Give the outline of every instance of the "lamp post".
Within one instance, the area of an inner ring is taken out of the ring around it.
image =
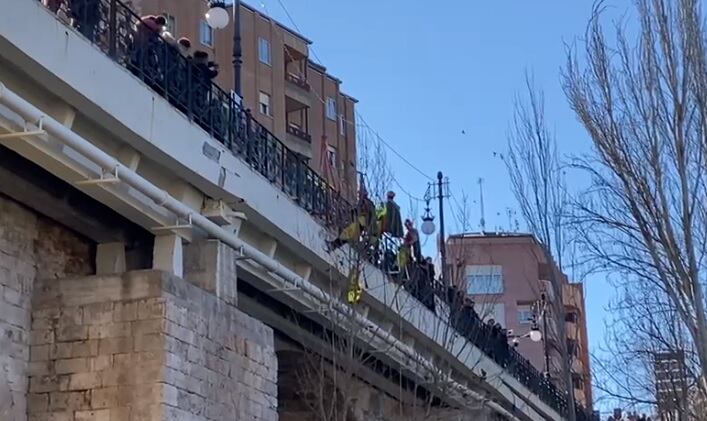
[[[512,340],[513,346],[517,346],[522,338],[529,338],[532,342],[537,343],[543,340],[543,334],[540,330],[536,322],[534,320],[531,328],[528,332],[522,335],[508,335]]]
[[[240,0],[233,0],[233,22],[234,26],[233,35],[233,41],[232,60],[234,75],[233,91],[238,95],[239,99],[242,98],[241,73],[242,61],[241,31],[240,18]],[[212,29],[222,29],[226,27],[229,21],[228,13],[226,9],[226,3],[222,0],[211,0],[209,3],[209,9],[205,15],[207,23]]]
[[[550,368],[550,364],[549,349],[547,341],[548,334],[547,333],[548,326],[547,325],[547,318],[546,305],[547,305],[545,293],[542,293],[541,298],[542,311],[543,331],[545,335],[543,342],[544,351],[545,367],[545,371],[549,378]]]
[[[449,282],[447,270],[446,249],[445,233],[444,214],[444,197],[445,197],[443,189],[443,175],[441,171],[437,172],[438,186],[439,211],[440,231],[440,252],[443,286],[449,286]]]
[[[233,5],[234,33],[233,31],[233,55],[234,83],[234,92],[239,96],[237,97],[242,98],[241,73],[242,61],[241,31],[240,18],[240,0],[234,0]]]
[[[437,183],[429,183],[427,191],[425,195],[426,205],[425,214],[422,218],[421,230],[426,235],[430,235],[434,233],[435,229],[434,218],[430,213],[430,201],[435,198],[439,200],[439,212],[440,234],[440,240],[439,249],[441,261],[441,277],[443,286],[448,286],[449,282],[447,270],[445,233],[444,216],[444,198],[449,197],[445,192],[445,188],[448,184],[448,180],[445,179],[441,171],[437,172]]]

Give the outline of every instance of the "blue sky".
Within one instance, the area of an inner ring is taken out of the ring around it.
[[[452,189],[458,197],[463,189],[473,199],[478,198],[478,177],[485,178],[486,227],[507,226],[506,207],[516,208],[503,163],[492,154],[506,150],[506,132],[512,115],[514,96],[524,89],[524,70],[532,71],[536,84],[545,91],[547,119],[555,129],[561,153],[580,153],[588,147],[587,135],[567,105],[560,83],[560,70],[565,60],[566,45],[581,41],[592,9],[592,1],[529,0],[452,0],[443,2],[358,0],[255,0],[250,3],[286,24],[292,26],[279,1],[285,5],[301,32],[314,41],[313,50],[330,72],[344,81],[343,90],[359,100],[358,110],[383,139],[425,173],[433,175],[440,169],[450,178]],[[591,348],[596,348],[603,338],[604,309],[610,297],[610,287],[603,279],[591,278],[586,285]],[[387,153],[396,177],[408,192],[423,196],[427,181],[393,154]],[[611,0],[606,2],[613,16],[623,15],[631,6],[630,0]],[[478,230],[479,210],[475,204],[471,214],[474,228]],[[399,202],[405,202],[404,195],[399,194]]]

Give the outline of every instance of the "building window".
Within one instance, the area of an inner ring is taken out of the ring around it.
[[[173,37],[177,38],[177,25],[176,18],[170,14],[166,14],[165,16],[166,24],[166,29]]]
[[[201,44],[209,47],[213,47],[214,43],[214,30],[208,24],[205,20],[200,20],[200,40]]]
[[[327,156],[326,155],[328,165],[332,168],[336,168],[337,156],[337,152],[336,148],[330,145],[327,145],[327,150],[326,152]]]
[[[339,116],[339,120],[340,134],[341,136],[345,136],[346,134],[346,121],[343,114],[342,114],[340,115]]]
[[[330,97],[326,97],[326,116],[328,119],[336,121],[337,117],[336,106],[336,100]]]
[[[466,268],[466,276],[467,286],[469,294],[501,294],[504,292],[502,272],[502,267],[494,265],[473,265]]]
[[[259,96],[259,107],[260,113],[268,116],[272,116],[272,113],[270,105],[270,95],[266,93],[260,91]]]
[[[529,305],[518,305],[518,322],[521,324],[531,324],[534,319],[534,313]]]
[[[266,39],[262,38],[258,38],[259,58],[260,62],[271,66],[271,57],[270,42]]]

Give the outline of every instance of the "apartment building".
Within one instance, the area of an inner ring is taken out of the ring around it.
[[[689,387],[689,380],[685,358],[685,354],[682,350],[672,352],[656,352],[654,355],[654,372],[656,387],[656,391],[657,409],[662,418],[668,420],[676,420],[680,419],[681,408],[687,408],[690,394]],[[694,401],[690,403],[694,405]]]
[[[549,372],[558,386],[565,387],[560,377],[561,367],[556,320],[552,313],[550,302],[556,299],[550,284],[550,271],[554,270],[563,287],[564,320],[568,350],[573,356],[572,370],[576,399],[586,408],[592,408],[591,380],[583,285],[569,282],[568,277],[557,269],[555,262],[547,262],[541,246],[533,235],[512,233],[469,233],[449,236],[447,247],[448,262],[454,283],[471,296],[481,317],[494,320],[513,332],[514,336],[527,335],[531,329],[540,329],[543,333],[543,339],[536,343],[527,337],[518,339],[518,351],[525,357],[541,372]]]
[[[244,105],[258,121],[304,159],[333,186],[348,197],[353,197],[356,191],[356,143],[355,106],[358,101],[341,90],[342,81],[327,72],[327,68],[311,60],[309,48],[312,41],[263,13],[262,9],[241,3],[240,14],[242,59],[241,82]],[[161,14],[166,17],[168,29],[176,38],[185,37],[190,39],[193,51],[200,50],[208,52],[212,60],[219,64],[219,73],[215,81],[225,90],[233,90],[234,78],[232,61],[234,20],[230,19],[228,27],[218,30],[210,28],[204,18],[209,4],[203,0],[131,0],[131,5],[139,15]],[[232,16],[234,6],[228,5],[228,12]]]

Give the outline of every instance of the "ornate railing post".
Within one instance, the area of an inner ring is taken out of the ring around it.
[[[116,0],[109,0],[109,23],[108,21],[109,42],[108,51],[111,58],[117,59],[117,52],[118,36],[119,36],[117,28],[117,9],[118,5]]]

